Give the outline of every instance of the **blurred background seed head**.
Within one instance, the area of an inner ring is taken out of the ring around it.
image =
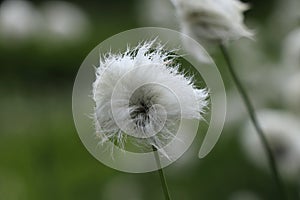
[[[138,0],[84,1],[80,0],[68,1],[46,1],[6,0],[0,2],[0,195],[5,200],[26,199],[30,200],[41,199],[105,199],[163,199],[157,173],[138,174],[125,174],[108,168],[97,161],[86,151],[77,134],[73,123],[71,105],[71,96],[74,79],[81,63],[85,57],[98,43],[115,34],[133,28],[144,26],[159,26],[179,30],[174,8],[168,0]],[[261,114],[268,110],[267,115],[261,119],[262,126],[270,127],[270,141],[275,146],[273,150],[279,156],[278,160],[282,174],[287,182],[290,199],[299,199],[300,182],[299,169],[299,138],[300,130],[296,128],[300,117],[300,87],[299,12],[300,8],[299,0],[247,0],[252,8],[245,13],[246,25],[256,31],[255,42],[244,39],[234,42],[229,48],[240,77],[244,82],[253,102]],[[204,135],[199,134],[188,152],[176,162],[165,169],[173,199],[200,199],[215,200],[223,199],[236,200],[279,199],[273,190],[272,179],[264,166],[259,144],[252,138],[255,134],[245,128],[248,120],[243,103],[232,84],[222,58],[217,51],[210,51],[212,56],[220,69],[227,89],[228,101],[228,111],[226,127],[215,149],[203,160],[197,159],[197,152]],[[273,128],[276,133],[276,142],[272,138]]]

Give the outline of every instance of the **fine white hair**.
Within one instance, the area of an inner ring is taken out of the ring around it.
[[[196,88],[192,78],[187,76],[185,72],[179,72],[180,65],[175,62],[176,56],[175,51],[168,51],[154,40],[141,43],[135,48],[128,47],[124,53],[109,53],[100,60],[100,64],[96,70],[96,79],[93,85],[93,99],[95,103],[94,118],[96,129],[96,134],[100,139],[100,144],[109,141],[113,142],[118,145],[121,149],[125,149],[126,140],[129,136],[133,136],[134,140],[139,144],[155,148],[169,159],[169,155],[161,149],[171,140],[176,139],[176,129],[178,122],[182,119],[202,119],[202,115],[207,104],[208,93],[206,89],[202,89]],[[179,104],[177,96],[185,100]],[[119,125],[126,126],[126,131]]]

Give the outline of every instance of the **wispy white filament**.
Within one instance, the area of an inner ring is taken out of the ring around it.
[[[208,95],[206,90],[196,88],[191,77],[187,77],[184,73],[179,71],[180,65],[175,63],[175,52],[166,51],[162,45],[154,45],[155,41],[143,43],[134,48],[129,48],[123,53],[114,54],[110,53],[102,58],[99,66],[96,70],[96,79],[93,85],[93,99],[96,103],[94,117],[96,128],[96,133],[102,143],[109,141],[115,142],[120,148],[125,149],[126,139],[128,135],[133,136],[137,142],[154,147],[159,150],[171,140],[176,139],[176,128],[178,123],[182,118],[187,119],[202,119],[203,109],[208,105],[206,100]],[[179,105],[176,95],[180,95],[185,101]],[[161,152],[164,156],[168,157],[167,152]],[[116,90],[118,84],[122,89]],[[124,128],[119,125],[131,132],[124,132]],[[113,95],[115,91],[118,94]]]

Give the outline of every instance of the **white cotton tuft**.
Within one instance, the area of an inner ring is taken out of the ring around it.
[[[266,135],[267,140],[275,157],[278,167],[283,177],[288,180],[292,180],[300,176],[300,135],[299,133],[300,127],[299,123],[300,119],[292,114],[281,111],[271,110],[266,110],[258,112],[258,118],[261,123],[262,128]],[[255,130],[250,122],[246,126],[243,134],[242,141],[242,146],[250,160],[259,167],[261,167],[264,169],[269,169],[268,162],[265,150],[259,137]]]
[[[182,31],[200,41],[207,42],[205,41],[214,42],[225,42],[230,40],[234,40],[238,39],[242,37],[252,38],[253,34],[244,24],[243,21],[244,19],[243,12],[248,9],[248,5],[237,0],[171,0],[176,7],[181,25]]]
[[[75,41],[82,40],[86,35],[90,29],[90,25],[89,20],[87,15],[81,8],[70,2],[66,2],[57,0],[59,1],[50,1],[43,3],[41,9],[44,19],[44,25],[45,31],[51,40],[56,41],[66,40]]]
[[[100,144],[111,140],[124,150],[127,136],[133,136],[138,144],[155,147],[161,153],[168,158],[170,157],[161,148],[165,146],[168,142],[176,138],[176,129],[181,119],[202,119],[202,115],[207,104],[208,92],[204,89],[197,89],[191,78],[184,75],[179,69],[180,65],[175,63],[175,52],[166,51],[162,45],[154,45],[155,41],[142,43],[135,48],[127,48],[126,52],[117,54],[109,53],[101,59],[99,67],[96,70],[96,79],[93,85],[93,99],[96,103],[94,117],[96,128],[96,133],[100,140]],[[177,96],[185,100],[179,104]],[[127,130],[125,134],[124,129]]]
[[[39,30],[41,25],[41,16],[38,10],[34,6],[31,2],[24,0],[5,0],[0,5],[0,35],[1,39],[7,40],[10,42],[15,40],[13,39],[26,39],[34,37]]]

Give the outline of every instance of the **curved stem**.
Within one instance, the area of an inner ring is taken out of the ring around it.
[[[152,147],[152,148],[154,152],[156,162],[158,167],[158,171],[161,183],[162,189],[164,193],[165,200],[171,200],[170,194],[168,188],[166,181],[166,180],[163,169],[162,169],[159,156],[157,149],[153,146]]]
[[[245,104],[251,120],[259,136],[267,155],[272,174],[275,182],[277,186],[278,192],[281,198],[279,199],[285,200],[286,198],[284,187],[277,168],[275,158],[271,150],[270,146],[264,133],[261,127],[258,122],[256,114],[253,106],[243,86],[236,73],[234,69],[229,55],[226,49],[223,45],[220,45],[220,48],[225,59],[227,63],[230,73],[237,88]]]

